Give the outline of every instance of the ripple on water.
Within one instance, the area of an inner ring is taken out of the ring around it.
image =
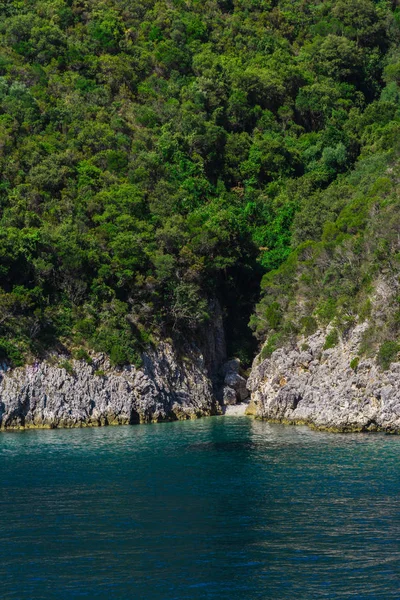
[[[196,421],[118,428],[18,432],[0,435],[1,482],[0,491],[0,558],[1,598],[15,600],[88,598],[92,599],[179,600],[213,599],[218,600],[340,599],[387,600],[400,598],[400,483],[398,463],[400,438],[381,435],[331,435],[302,428],[272,425],[247,418],[219,417]]]

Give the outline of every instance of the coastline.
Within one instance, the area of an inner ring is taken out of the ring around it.
[[[297,343],[277,350],[269,357],[263,359],[261,354],[256,358],[248,382],[257,417],[272,422],[305,425],[317,430],[341,433],[372,432],[400,433],[400,363],[394,361],[384,372],[378,365],[375,358],[358,358],[361,339],[369,323],[362,323],[340,339],[335,347],[324,348],[327,331],[318,331],[310,337],[298,339]],[[354,358],[358,361],[354,367]]]
[[[241,371],[240,362],[236,359],[214,366],[213,376],[203,354],[195,347],[188,349],[184,357],[179,356],[171,344],[163,342],[143,356],[143,366],[139,368],[132,365],[119,369],[113,368],[105,355],[94,355],[91,364],[77,360],[72,361],[72,372],[67,372],[60,362],[44,361],[38,364],[2,371],[0,375],[0,430],[42,429],[96,427],[187,420],[216,415],[251,416],[271,423],[306,426],[312,429],[334,433],[382,432],[400,434],[400,363],[392,363],[386,371],[380,370],[374,358],[359,360],[356,368],[351,367],[367,323],[356,327],[333,348],[323,349],[327,331],[320,331],[285,348],[278,349],[269,357],[263,358],[262,353],[255,359],[247,382]]]
[[[143,355],[143,364],[140,368],[130,365],[120,369],[113,368],[105,355],[94,355],[91,364],[81,360],[71,360],[71,372],[67,372],[62,363],[46,360],[36,364],[2,371],[0,383],[0,430],[11,429],[39,429],[66,428],[145,423],[194,418],[218,413],[219,409],[214,396],[212,382],[202,354],[197,348],[187,349],[186,357],[180,357],[169,343],[161,343],[156,347]]]

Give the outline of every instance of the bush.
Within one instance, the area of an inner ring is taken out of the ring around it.
[[[82,348],[80,348],[73,351],[73,357],[77,360],[84,360],[88,365],[92,364],[92,359],[86,350]]]
[[[85,318],[80,320],[75,323],[75,330],[80,333],[87,336],[92,336],[95,331],[96,325],[93,319],[91,318]]]
[[[137,368],[141,364],[140,347],[138,341],[130,331],[127,325],[122,318],[119,324],[116,319],[102,324],[92,341],[94,348],[97,352],[104,352],[109,356],[111,364],[119,367],[130,364],[134,364]],[[124,327],[124,329],[118,329],[118,327]]]
[[[374,355],[379,339],[379,333],[375,327],[371,325],[364,331],[361,338],[361,342],[359,348],[359,354],[367,357],[371,357]]]
[[[127,350],[121,346],[117,345],[113,345],[111,349],[110,354],[110,361],[113,366],[122,366],[126,364],[129,362]]]
[[[359,363],[360,358],[358,356],[354,358],[353,358],[350,363],[350,368],[355,371],[357,370]]]
[[[110,353],[110,361],[113,366],[121,367],[130,364],[134,364],[137,368],[141,363],[141,359],[140,354],[134,351],[133,349],[116,344],[117,345],[112,346]]]
[[[66,372],[70,375],[74,375],[74,370],[72,365],[70,361],[69,360],[65,360],[61,362],[60,362],[59,366],[61,367],[59,368],[65,369]]]
[[[337,329],[333,329],[327,336],[323,347],[324,350],[330,349],[334,347],[338,344],[339,340],[339,337]]]
[[[336,300],[333,298],[329,298],[326,300],[322,300],[317,308],[316,313],[319,319],[322,323],[327,324],[332,321],[336,314]]]
[[[400,349],[400,343],[393,341],[387,341],[382,343],[379,349],[377,357],[377,361],[379,365],[383,370],[387,370],[390,366],[391,363],[395,360]]]
[[[270,335],[266,343],[263,347],[260,354],[261,359],[264,360],[270,357],[274,351],[278,348],[280,339],[280,336],[277,334],[272,334],[274,335]]]
[[[276,302],[274,302],[266,308],[265,313],[265,318],[272,329],[276,329],[280,324],[282,316],[281,306]]]
[[[12,367],[16,367],[24,365],[24,358],[22,352],[13,344],[4,338],[0,338],[0,360],[8,362]]]
[[[306,336],[313,335],[311,334],[315,333],[318,327],[317,321],[311,316],[306,316],[301,319],[302,333]]]

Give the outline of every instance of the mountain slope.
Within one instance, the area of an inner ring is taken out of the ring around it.
[[[14,0],[0,3],[0,259],[0,354],[9,364],[20,365],[55,348],[83,360],[93,350],[108,353],[113,364],[140,363],[141,352],[154,340],[167,337],[196,339],[209,322],[215,297],[223,306],[230,354],[238,354],[249,363],[255,347],[246,324],[258,295],[261,276],[279,267],[298,244],[311,238],[319,239],[325,221],[334,221],[350,197],[342,186],[358,187],[357,179],[342,180],[341,175],[352,169],[360,153],[371,153],[371,165],[394,146],[397,132],[399,11],[394,4],[367,0],[294,2],[258,0],[157,1],[90,0]],[[323,233],[324,253],[342,235],[352,235],[366,208],[341,215],[350,225]],[[280,323],[291,323],[290,308],[277,298]],[[324,291],[328,313],[331,300],[325,284]],[[304,318],[313,318],[313,308],[304,310]],[[270,332],[255,324],[261,337]],[[280,334],[282,325],[274,325],[270,331]],[[314,251],[303,246],[296,255]],[[266,320],[260,307],[258,321]]]

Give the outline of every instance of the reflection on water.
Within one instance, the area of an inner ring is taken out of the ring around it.
[[[400,438],[381,435],[331,435],[300,428],[271,425],[246,418],[220,417],[190,422],[119,428],[19,432],[0,434],[1,485],[0,490],[0,574],[2,599],[70,599],[201,600],[360,599],[396,599],[400,597],[400,483],[398,463]]]

